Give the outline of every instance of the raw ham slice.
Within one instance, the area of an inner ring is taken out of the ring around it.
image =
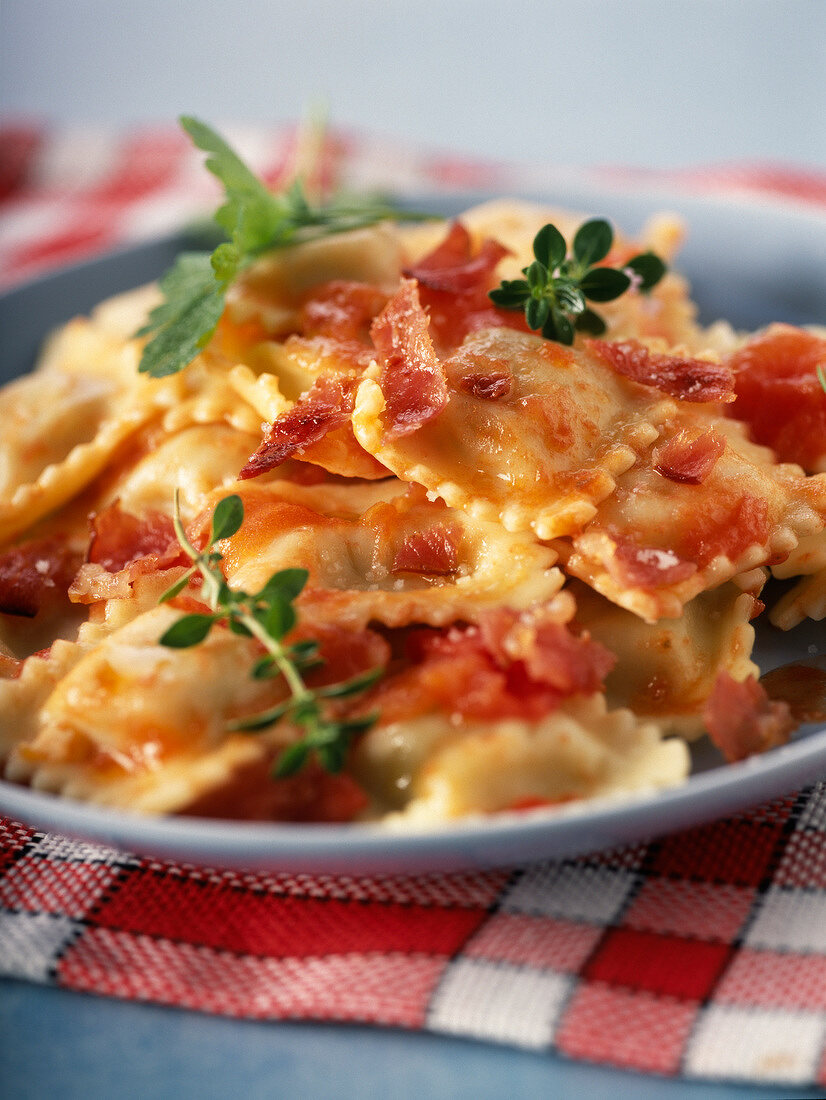
[[[44,602],[58,594],[62,598],[81,561],[81,556],[59,537],[32,540],[7,550],[0,557],[0,613],[32,618],[37,614]]]
[[[445,375],[429,334],[429,319],[421,305],[416,282],[403,278],[399,289],[373,324],[371,332],[381,365],[380,384],[386,403],[385,429],[388,439],[410,434],[438,415],[449,401]]]
[[[473,254],[470,234],[460,222],[453,222],[445,239],[427,255],[405,271],[406,276],[417,280],[420,286],[457,295],[480,290],[487,292],[492,274],[501,259],[508,254],[508,249],[490,238],[483,241],[478,252]]]
[[[688,402],[734,401],[734,374],[730,366],[689,358],[653,352],[635,340],[616,342],[589,340],[588,345],[607,362],[609,366],[620,374],[638,383],[654,387],[671,396]]]
[[[809,472],[823,470],[826,456],[826,397],[817,374],[817,368],[826,369],[826,338],[788,325],[776,324],[748,342],[726,360],[735,373],[736,401],[729,411],[732,416],[748,423],[755,441],[772,448],[780,461],[799,464]]]
[[[301,456],[307,448],[323,439],[331,432],[347,424],[353,407],[355,381],[351,379],[343,379],[323,376],[316,380],[308,392],[301,397],[294,407],[275,419],[258,449],[239,472],[239,478],[244,479],[255,477],[282,464],[289,458]]]
[[[487,327],[509,327],[524,328],[524,317],[521,313],[497,309],[489,299],[488,292],[495,283],[494,272],[501,259],[511,252],[495,239],[485,238],[475,255],[470,234],[460,222],[451,225],[446,238],[433,250],[404,273],[419,282],[421,300],[430,317],[432,337],[442,350],[454,349],[470,333]]]
[[[162,513],[152,512],[140,518],[122,510],[117,501],[93,516],[91,522],[92,531],[87,560],[100,566],[108,572],[115,573],[129,566],[139,559],[151,557],[157,560],[160,568],[167,567],[179,558],[180,552],[171,517]]]
[[[725,449],[726,439],[712,428],[698,435],[684,429],[654,451],[654,467],[657,472],[670,480],[690,484],[699,485],[707,478]]]
[[[458,544],[461,538],[461,532],[458,528],[440,524],[424,530],[415,532],[407,536],[395,556],[391,569],[392,573],[408,572],[425,575],[447,576],[455,572],[459,565]]]

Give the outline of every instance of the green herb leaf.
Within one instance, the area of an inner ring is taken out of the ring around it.
[[[504,280],[498,288],[492,289],[489,293],[489,297],[495,304],[507,309],[520,309],[531,291],[527,280]]]
[[[285,748],[280,754],[273,774],[278,778],[287,778],[297,773],[303,768],[309,757],[311,750],[309,746],[302,742],[296,742]]]
[[[538,298],[532,297],[526,302],[525,309],[525,314],[529,327],[534,330],[541,329],[547,320],[550,310],[550,304],[547,298]]]
[[[661,279],[667,267],[654,253],[648,252],[637,255],[621,270],[599,264],[609,253],[613,243],[613,230],[605,219],[591,219],[579,227],[574,237],[572,248],[573,256],[569,257],[564,237],[554,225],[548,224],[537,233],[533,243],[534,260],[523,270],[524,279],[504,280],[488,293],[490,300],[500,308],[523,312],[529,329],[540,332],[544,338],[571,345],[577,330],[598,336],[606,331],[605,321],[587,305],[587,301],[606,302],[613,300],[632,288],[647,292]]]
[[[578,315],[575,322],[575,329],[593,336],[601,336],[606,330],[606,325],[603,319],[591,309],[587,308]]]
[[[533,242],[533,254],[544,266],[548,272],[554,272],[565,259],[567,250],[567,245],[560,231],[552,224],[546,224],[537,234]]]
[[[232,536],[239,530],[243,522],[244,512],[242,500],[236,493],[222,499],[214,510],[211,525],[210,543],[213,544],[218,541]]]
[[[626,268],[630,269],[639,279],[639,289],[644,292],[649,291],[659,282],[666,272],[666,266],[659,256],[651,252],[645,252],[637,255],[627,263]]]
[[[573,243],[573,256],[584,269],[606,258],[613,243],[613,231],[609,223],[603,219],[592,219],[580,226],[575,235]]]
[[[137,335],[155,334],[145,348],[138,370],[157,378],[176,373],[196,357],[211,337],[223,311],[227,282],[216,278],[209,253],[185,253],[178,257],[173,266],[162,278],[159,284],[166,300],[150,312],[148,324]]]
[[[206,638],[215,620],[212,615],[198,614],[190,614],[181,618],[166,630],[159,640],[162,645],[172,648],[188,648],[198,644]]]
[[[377,668],[343,682],[318,689],[317,696],[324,698],[342,698],[361,693],[381,678],[382,670]]]
[[[198,552],[188,540],[180,519],[178,493],[174,494],[174,525],[179,541],[194,565],[165,595],[178,594],[195,571],[201,576],[201,599],[209,605],[212,613],[183,615],[162,636],[159,643],[176,648],[190,647],[204,640],[215,623],[222,623],[236,634],[254,637],[265,651],[252,662],[250,676],[255,680],[283,679],[288,697],[267,710],[232,722],[229,729],[258,733],[285,719],[305,730],[304,735],[280,755],[275,775],[294,774],[314,754],[322,766],[338,772],[343,765],[351,738],[374,722],[376,717],[348,719],[329,709],[333,700],[347,700],[366,691],[382,673],[381,668],[319,689],[309,688],[302,674],[319,663],[319,642],[303,638],[288,646],[282,640],[294,628],[298,617],[294,602],[308,580],[308,571],[299,567],[277,571],[255,596],[229,586],[221,570],[221,555],[213,550],[214,543],[235,533],[243,525],[243,501],[236,493],[220,500],[212,514],[208,546]]]
[[[580,283],[580,287],[584,296],[592,301],[601,302],[611,301],[622,295],[630,286],[632,280],[623,272],[607,267],[596,267],[589,270],[583,277]]]
[[[198,119],[186,115],[179,121],[198,148],[207,153],[206,166],[224,186],[225,200],[215,214],[215,220],[229,238],[210,253],[189,253],[179,258],[160,282],[165,301],[150,314],[149,321],[136,335],[152,337],[145,347],[138,370],[156,378],[176,373],[194,359],[208,343],[224,309],[227,289],[240,272],[265,250],[285,247],[297,241],[365,227],[390,218],[406,221],[426,219],[426,215],[400,210],[388,204],[369,199],[311,206],[298,180],[282,194],[271,193],[220,135]]]
[[[279,571],[272,575],[266,584],[258,594],[257,598],[266,601],[278,595],[289,601],[294,600],[304,588],[309,578],[308,570],[301,568],[290,568]]]

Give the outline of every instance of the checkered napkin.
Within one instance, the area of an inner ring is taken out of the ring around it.
[[[662,1074],[744,1081],[826,1085],[826,783],[734,817],[656,841],[574,859],[483,873],[363,877],[246,873],[163,862],[49,835],[0,818],[0,974],[67,988],[241,1017],[371,1023],[472,1037]],[[117,140],[102,133],[47,133],[9,126],[0,135],[0,279],[9,284],[54,265],[166,231],[214,201],[215,193],[199,162],[175,132],[148,132]],[[433,193],[458,186],[530,191],[543,184],[537,170],[455,161],[338,134],[331,144],[332,168],[350,184]],[[685,185],[732,190],[769,189],[791,201],[826,204],[826,179],[766,167],[686,174]],[[288,171],[300,143],[295,132],[228,133],[260,172],[273,181]]]

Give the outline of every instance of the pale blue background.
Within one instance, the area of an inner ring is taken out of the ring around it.
[[[62,124],[166,123],[186,111],[214,122],[276,123],[298,118],[312,102],[327,101],[335,124],[483,157],[577,166],[616,163],[660,167],[747,160],[783,160],[826,169],[826,2],[822,0],[388,0],[295,0],[289,3],[241,0],[0,0],[0,116]],[[15,1098],[180,1097],[448,1097],[498,1100],[500,1096],[714,1098],[816,1095],[805,1090],[741,1089],[637,1077],[504,1048],[421,1035],[308,1025],[277,1025],[232,1021],[6,982],[0,984],[0,1095]]]
[[[783,158],[826,168],[826,3],[819,0],[329,0],[4,0],[0,4],[0,108],[5,113],[59,121],[120,122],[169,119],[187,111],[215,122],[276,122],[297,117],[315,100],[326,99],[338,124],[482,155],[574,165],[621,162],[658,167],[732,159]]]

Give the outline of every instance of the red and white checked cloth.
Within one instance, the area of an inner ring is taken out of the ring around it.
[[[709,826],[647,843],[576,859],[486,873],[359,877],[227,872],[161,862],[44,834],[0,819],[0,974],[80,990],[240,1017],[343,1021],[421,1029],[540,1049],[644,1071],[698,1078],[826,1086],[826,783]],[[11,127],[0,131],[0,280],[7,285],[69,260],[164,232],[212,203],[216,193],[197,156],[175,131],[145,132],[117,140],[106,133],[48,133]],[[328,168],[349,183],[422,193],[461,187],[536,190],[543,184],[538,170],[450,160],[351,137],[335,137]],[[792,201],[826,204],[826,178],[784,169],[738,168],[682,174],[685,187],[768,191]],[[266,178],[277,179],[288,167],[297,145],[294,132],[229,134]]]

